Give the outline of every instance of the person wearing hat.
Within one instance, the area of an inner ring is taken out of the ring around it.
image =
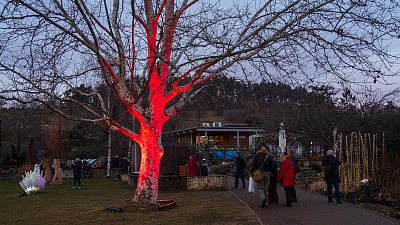
[[[257,182],[257,187],[259,195],[262,200],[261,204],[261,208],[265,208],[267,205],[267,200],[268,194],[267,189],[270,183],[270,177],[272,173],[273,167],[273,159],[272,155],[269,151],[269,147],[265,144],[260,147],[262,148],[256,153],[256,154],[253,160],[251,168],[251,174],[256,170],[260,169],[262,173],[264,179],[259,182]]]
[[[76,158],[74,164],[71,166],[73,170],[73,174],[74,184],[73,188],[75,189],[76,187],[76,183],[78,183],[78,189],[82,188],[81,187],[81,177],[82,165],[82,161],[78,158]]]
[[[242,188],[239,189],[244,189],[245,187],[245,174],[246,162],[243,157],[241,157],[239,150],[236,154],[236,155],[234,163],[236,167],[235,180],[235,184],[234,188],[237,189],[239,184],[239,178],[241,179],[242,183]]]

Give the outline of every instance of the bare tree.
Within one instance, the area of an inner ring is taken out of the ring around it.
[[[74,1],[46,0],[6,0],[1,3],[0,27],[1,33],[0,48],[1,94],[3,99],[25,102],[37,101],[48,105],[66,117],[80,120],[100,123],[112,131],[120,132],[136,142],[140,147],[142,155],[138,184],[133,202],[155,204],[158,194],[159,164],[164,151],[160,138],[163,125],[175,115],[196,92],[193,88],[222,73],[233,73],[250,77],[249,68],[257,69],[265,79],[298,82],[316,82],[332,78],[341,82],[352,82],[354,72],[381,81],[386,76],[397,75],[390,68],[398,57],[390,54],[382,41],[399,35],[399,3],[395,1],[331,0],[259,0],[237,1],[228,9],[218,1],[180,0],[148,0],[138,1],[130,0]],[[106,83],[113,91],[120,103],[139,125],[136,132],[114,119],[107,109],[106,97],[96,91],[81,94],[97,100],[93,101],[80,101],[64,95],[65,90],[74,89],[84,84]],[[77,118],[62,109],[67,102],[73,102],[91,114],[89,118]]]

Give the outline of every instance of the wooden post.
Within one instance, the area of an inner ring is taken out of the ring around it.
[[[51,184],[62,184],[62,169],[60,167],[60,159],[54,159],[53,161],[55,173],[53,178]]]
[[[50,164],[49,159],[44,159],[43,162],[44,176],[46,180],[46,183],[50,183],[52,181],[52,177]]]
[[[180,176],[188,176],[189,172],[188,173],[188,168],[185,164],[185,166],[180,166]]]

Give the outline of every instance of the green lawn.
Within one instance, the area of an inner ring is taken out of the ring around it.
[[[47,185],[43,193],[35,196],[19,196],[20,189],[18,182],[4,181],[0,183],[0,224],[24,224],[28,225],[39,224],[86,224],[90,225],[105,224],[169,224],[173,225],[184,224],[258,224],[256,219],[252,213],[233,196],[228,191],[207,191],[195,192],[161,193],[159,197],[173,197],[177,203],[176,207],[164,211],[138,212],[132,207],[128,208],[127,206],[133,194],[133,190],[129,188],[127,183],[107,180],[91,180],[82,180],[82,189],[72,190],[72,180],[64,180],[64,184],[56,186]],[[123,213],[114,213],[103,210],[105,205],[110,205],[123,208]]]

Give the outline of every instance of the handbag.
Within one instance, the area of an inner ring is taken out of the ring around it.
[[[263,175],[261,171],[261,169],[263,166],[263,165],[268,157],[269,155],[268,153],[267,155],[264,159],[264,160],[259,169],[253,171],[252,173],[252,177],[255,183],[256,182],[261,182],[263,179]]]
[[[253,171],[252,176],[252,177],[255,182],[259,182],[263,180],[263,176],[261,170],[260,169]]]

